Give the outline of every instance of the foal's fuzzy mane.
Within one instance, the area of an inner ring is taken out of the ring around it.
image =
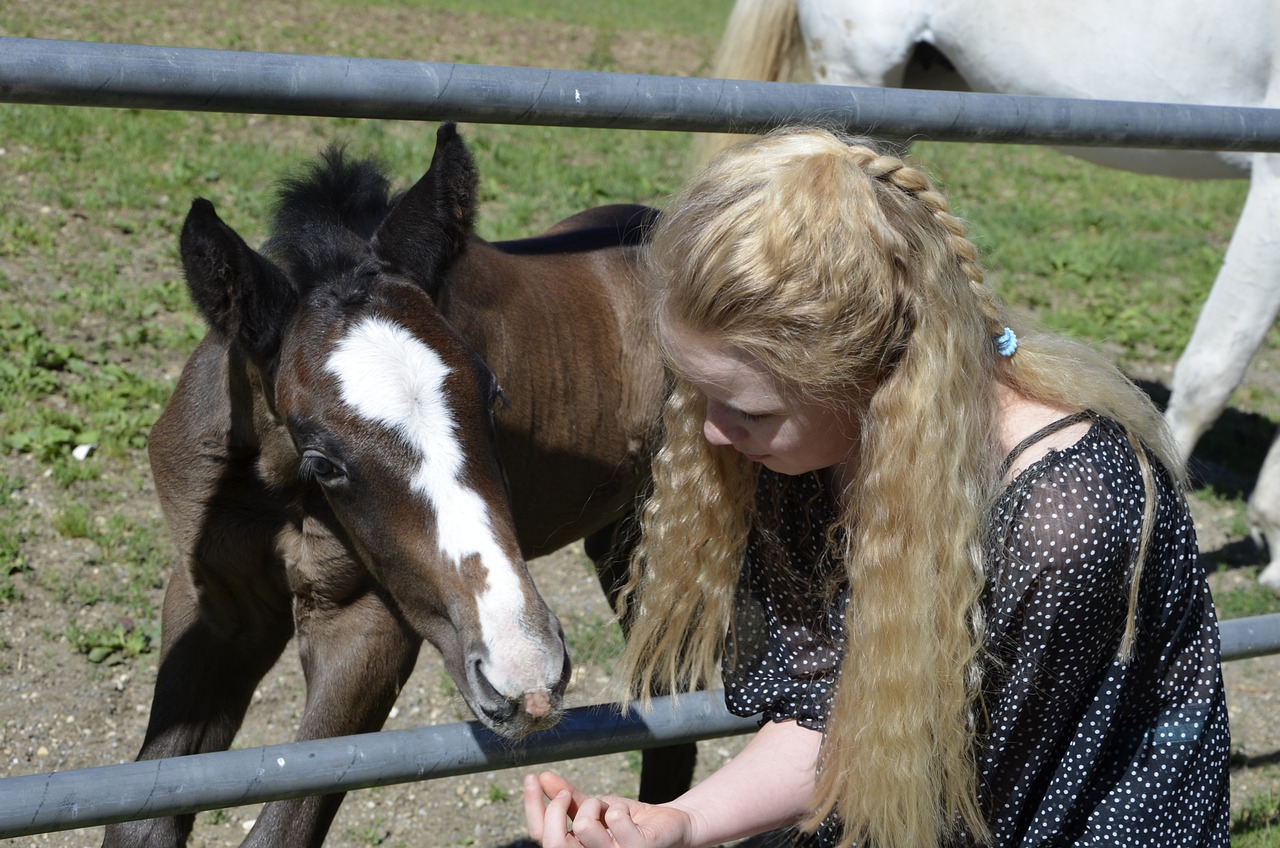
[[[271,235],[263,247],[263,252],[282,265],[295,281],[311,280],[356,267],[369,260],[368,243],[393,206],[384,167],[373,158],[355,159],[348,157],[343,146],[331,145],[301,173],[283,178],[278,188]]]

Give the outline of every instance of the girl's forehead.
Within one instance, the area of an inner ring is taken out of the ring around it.
[[[742,349],[696,332],[677,322],[663,321],[661,329],[667,356],[673,370],[713,398],[723,401],[750,401],[757,405],[763,402],[774,406],[787,401],[792,393],[752,355]]]

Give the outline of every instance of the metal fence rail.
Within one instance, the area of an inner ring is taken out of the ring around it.
[[[485,771],[749,733],[758,723],[732,715],[725,709],[722,692],[698,692],[678,698],[655,698],[652,710],[622,714],[611,705],[571,709],[556,727],[515,742],[501,739],[475,722],[391,731],[149,761],[0,779],[0,838],[87,827],[128,820],[172,815]],[[1280,652],[1280,613],[1222,622],[1221,633],[1224,660]]]
[[[787,123],[818,122],[888,139],[926,137],[936,140],[1090,146],[1280,152],[1280,110],[1126,102],[743,81],[150,46],[0,37],[0,101],[17,103],[259,113],[430,121],[446,119],[475,122],[659,130],[753,132]]]
[[[11,778],[0,780],[0,838],[26,835],[328,793],[598,755],[746,733],[757,728],[757,721],[733,716],[725,710],[722,692],[696,692],[679,698],[655,698],[651,711],[622,714],[611,705],[571,709],[557,726],[515,742],[500,738],[475,721],[405,730],[397,730]]]

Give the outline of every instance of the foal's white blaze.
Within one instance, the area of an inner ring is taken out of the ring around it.
[[[360,321],[336,347],[325,366],[340,382],[343,400],[365,418],[393,428],[413,448],[419,465],[410,472],[410,489],[427,500],[437,517],[437,532],[441,552],[457,566],[467,557],[477,555],[487,570],[488,583],[477,600],[482,636],[490,658],[484,674],[496,689],[509,697],[520,697],[526,690],[547,687],[558,675],[562,657],[550,656],[546,645],[520,637],[519,625],[524,616],[524,597],[514,565],[494,538],[488,508],[482,498],[459,479],[463,464],[463,448],[457,436],[457,423],[443,387],[450,370],[438,354],[396,323],[371,316]]]

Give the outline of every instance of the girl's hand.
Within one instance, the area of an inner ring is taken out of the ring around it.
[[[545,848],[669,848],[690,845],[692,820],[688,813],[673,807],[647,804],[617,796],[587,797],[559,775],[545,771],[540,776],[526,775],[523,787],[525,813],[531,838]]]

